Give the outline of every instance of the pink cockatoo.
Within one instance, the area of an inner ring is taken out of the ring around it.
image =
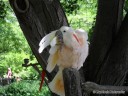
[[[73,28],[66,26],[62,26],[61,28],[57,30],[52,32],[47,35],[40,41],[39,46],[40,46],[38,51],[39,51],[40,54],[44,49],[45,48],[49,45],[51,46],[50,50],[49,51],[50,55],[48,59],[48,64],[46,70],[51,73],[57,64],[59,68],[59,70],[53,80],[49,83],[49,87],[51,90],[53,92],[61,96],[65,96],[65,93],[63,79],[62,72],[64,68],[76,68],[78,70],[82,67],[85,60],[88,55],[88,38],[87,31],[86,33],[83,29],[79,29],[75,30]]]

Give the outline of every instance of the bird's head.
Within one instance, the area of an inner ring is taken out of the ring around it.
[[[55,31],[54,31],[51,33],[47,35],[41,40],[39,44],[40,48],[39,49],[39,53],[41,53],[45,47],[49,46],[47,45],[55,46],[57,44],[63,44],[63,43],[68,46],[72,45],[71,44],[71,41],[74,40],[76,40],[78,43],[79,41],[76,35],[74,30],[70,27],[66,26],[62,26],[61,28]]]
[[[71,46],[71,43],[74,43],[71,41],[77,41],[75,42],[79,43],[79,40],[76,34],[74,29],[71,27],[65,26],[63,26],[55,33],[59,35],[57,35],[58,37],[58,39],[62,39],[61,42],[62,40],[64,44],[68,46]]]

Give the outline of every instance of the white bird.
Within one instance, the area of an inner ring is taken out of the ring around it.
[[[49,45],[51,45],[51,47],[49,51],[50,55],[48,60],[48,64],[46,70],[51,73],[57,64],[59,68],[59,70],[53,80],[49,83],[49,88],[50,86],[51,91],[61,96],[65,96],[65,93],[63,79],[62,72],[64,68],[76,68],[78,70],[82,67],[85,60],[88,55],[88,40],[87,42],[88,37],[87,32],[86,33],[83,29],[79,29],[75,30],[70,27],[64,26],[63,26],[58,30],[54,31],[51,33],[47,35],[40,41],[39,46],[39,53],[41,53],[44,49],[45,48]]]

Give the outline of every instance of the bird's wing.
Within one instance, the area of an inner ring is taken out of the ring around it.
[[[39,44],[39,50],[38,50],[40,54],[43,50],[45,49],[43,48],[46,48],[49,44],[50,46],[50,43],[55,36],[56,31],[52,31],[52,32],[43,37]]]
[[[57,37],[54,37],[52,41],[50,43],[51,47],[56,46],[57,42]]]
[[[65,96],[64,85],[63,81],[62,70],[59,69],[59,70],[54,78],[49,84],[49,86],[50,90],[60,96]]]
[[[46,69],[48,72],[52,72],[52,71],[55,67],[58,61],[59,57],[59,52],[57,48],[55,47],[52,49],[50,49],[54,51],[55,52],[51,52],[54,54],[50,54],[49,58],[48,59],[48,64]]]
[[[50,46],[51,44],[51,47],[49,51],[50,55],[48,60],[48,64],[46,70],[49,72],[51,72],[55,67],[59,58],[59,47],[55,44],[57,44],[56,36],[51,42]]]
[[[79,50],[80,55],[79,59],[78,63],[79,62],[78,70],[82,65],[83,67],[83,64],[88,55],[89,45],[87,39],[88,41],[88,36],[87,32],[82,29],[78,29],[75,31],[79,39],[81,46]]]
[[[81,48],[80,52],[80,56],[78,61],[79,63],[78,69],[80,69],[83,65],[83,64],[86,59],[88,55],[88,49],[89,51],[88,43],[87,43]]]

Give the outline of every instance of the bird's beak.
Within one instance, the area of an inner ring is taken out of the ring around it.
[[[57,38],[58,43],[61,44],[63,43],[63,35],[61,31],[59,30],[58,30],[55,35]]]
[[[39,46],[38,52],[40,53],[49,45],[50,45],[51,42],[55,36],[56,32],[57,31],[54,31],[50,33],[43,37],[44,38],[40,41]]]
[[[52,46],[59,45],[63,43],[63,36],[61,31],[59,30],[57,30],[55,34],[55,36],[51,42],[50,45]]]

